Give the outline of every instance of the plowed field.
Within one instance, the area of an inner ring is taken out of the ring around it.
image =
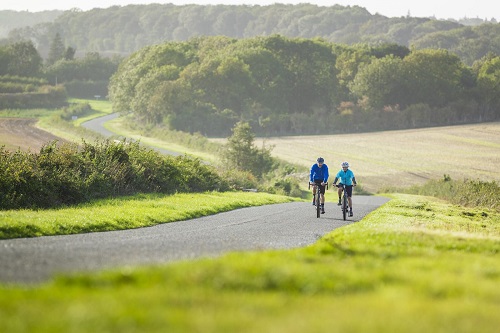
[[[36,119],[6,118],[0,120],[0,146],[4,146],[9,150],[15,150],[20,149],[24,151],[30,150],[34,152],[38,151],[43,145],[54,140],[58,140],[60,143],[66,141],[55,136],[50,133],[35,127]]]

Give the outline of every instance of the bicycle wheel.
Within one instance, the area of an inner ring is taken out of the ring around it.
[[[320,202],[321,202],[320,198],[321,194],[320,195],[319,186],[318,188],[316,198],[316,206],[317,218],[320,218],[321,212]]]
[[[346,220],[348,207],[347,206],[347,198],[344,192],[342,203],[342,206],[343,220]]]

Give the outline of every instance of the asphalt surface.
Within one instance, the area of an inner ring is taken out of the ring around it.
[[[324,235],[337,228],[360,220],[367,214],[389,200],[383,197],[367,196],[354,196],[354,217],[344,221],[339,207],[329,201],[325,206],[326,213],[318,219],[312,204],[300,202],[245,208],[196,219],[163,224],[151,227],[120,231],[6,240],[0,240],[0,283],[36,283],[48,280],[55,274],[67,274],[130,266],[158,264],[204,257],[215,257],[227,252],[272,249],[285,249],[303,247],[314,243]]]
[[[98,133],[105,137],[105,138],[109,138],[117,135],[109,130],[103,125],[107,122],[116,118],[121,114],[117,113],[113,113],[108,115],[92,119],[83,123],[82,122],[82,126],[88,129]],[[177,156],[182,154],[177,152],[171,151],[161,148],[153,147],[149,147],[163,154]],[[130,141],[132,139],[128,138],[126,139]]]

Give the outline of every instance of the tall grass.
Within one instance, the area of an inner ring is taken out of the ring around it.
[[[432,196],[440,198],[459,205],[474,207],[484,207],[500,211],[500,185],[495,181],[488,182],[477,180],[471,180],[467,179],[460,181],[454,180],[448,175],[444,175],[443,179],[439,180],[430,180],[425,185],[413,186],[407,189],[387,188],[383,191],[401,192],[405,193]]]

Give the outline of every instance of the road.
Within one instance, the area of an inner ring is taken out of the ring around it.
[[[119,113],[113,113],[108,115],[92,119],[83,123],[82,122],[82,126],[88,129],[100,134],[106,138],[110,138],[116,134],[108,130],[104,125],[106,122],[110,121],[119,117]],[[172,151],[170,151],[162,148],[152,147],[148,148],[153,149],[163,154],[177,156],[182,154]],[[132,139],[128,138],[126,139],[130,141]]]
[[[158,264],[203,257],[213,257],[227,252],[270,249],[286,249],[306,246],[314,243],[322,236],[339,227],[358,221],[371,211],[388,201],[388,198],[371,196],[354,196],[355,216],[343,222],[340,208],[333,203],[327,202],[325,208],[327,213],[318,219],[310,203],[300,202],[245,208],[196,219],[131,230],[21,239],[0,240],[0,283],[34,283],[46,281],[58,273],[66,274],[129,266]]]

